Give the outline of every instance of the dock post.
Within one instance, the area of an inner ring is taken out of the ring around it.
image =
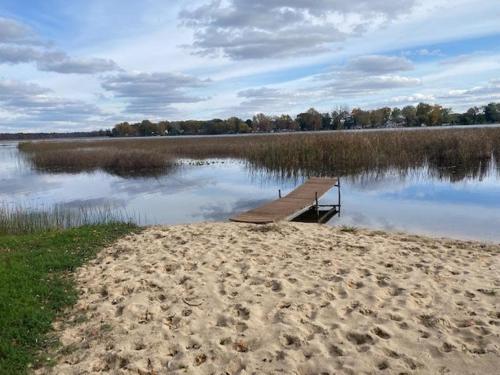
[[[340,176],[337,181],[338,193],[338,204],[339,218],[341,214],[341,191]]]
[[[316,211],[317,219],[319,223],[320,214],[319,209],[319,203],[318,194],[319,193],[315,192],[315,197]]]

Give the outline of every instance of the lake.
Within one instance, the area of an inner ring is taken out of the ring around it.
[[[279,178],[262,171],[248,169],[246,162],[232,160],[209,160],[202,163],[183,160],[177,170],[165,176],[144,178],[125,178],[101,172],[69,174],[65,173],[46,173],[33,170],[18,152],[16,142],[0,141],[0,204],[18,205],[43,209],[56,204],[67,206],[104,206],[122,210],[135,217],[143,224],[175,224],[226,220],[235,213],[255,207],[264,202],[278,197],[278,189],[286,193],[302,182],[302,178]],[[470,177],[453,181],[420,168],[405,173],[390,171],[341,178],[342,186],[342,214],[332,219],[329,224],[355,226],[386,230],[400,230],[415,233],[464,239],[474,239],[500,242],[500,179],[499,166],[494,163],[480,177]],[[325,203],[336,202],[336,191],[334,189],[322,199]]]

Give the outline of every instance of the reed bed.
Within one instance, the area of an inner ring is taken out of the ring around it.
[[[38,150],[20,149],[26,152],[28,159],[36,169],[54,172],[67,172],[72,173],[85,172],[89,172],[100,169],[112,174],[127,177],[131,176],[158,175],[170,172],[175,166],[174,160],[154,150],[132,148],[104,147],[98,147],[84,147],[64,148],[44,149]]]
[[[11,206],[5,204],[0,206],[0,235],[30,234],[53,230],[65,229],[90,225],[102,225],[123,223],[128,224],[133,224],[136,220],[124,211],[115,209],[111,207],[90,207],[86,206],[74,207],[69,207],[62,205],[55,205],[48,209],[38,209],[19,205]]]
[[[428,166],[431,171],[456,179],[483,174],[500,156],[500,128],[495,128],[449,129],[413,131],[347,132],[328,133],[265,135],[230,137],[177,138],[119,139],[96,141],[20,143],[19,149],[27,154],[35,167],[50,170],[77,171],[99,168],[110,171],[117,170],[124,172],[147,170],[149,165],[153,169],[164,168],[167,172],[177,158],[203,159],[210,158],[232,158],[246,160],[251,168],[265,170],[277,174],[294,176],[301,175],[333,175],[338,176],[353,175],[369,171],[394,169],[403,171]]]

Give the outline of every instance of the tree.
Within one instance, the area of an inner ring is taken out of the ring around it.
[[[292,131],[297,129],[297,127],[295,121],[288,115],[284,114],[280,116],[275,118],[274,123],[275,121],[275,126],[277,130],[286,131],[284,130]]]
[[[160,121],[157,125],[158,130],[158,134],[162,136],[168,134],[168,129],[169,125],[168,121]]]
[[[253,126],[253,130],[259,132],[269,132],[273,129],[272,126],[272,122],[271,118],[262,113],[259,113],[253,117],[253,121],[252,122]]]
[[[485,105],[484,113],[485,117],[485,122],[490,123],[496,123],[500,122],[500,104],[493,103],[489,103],[486,107]]]
[[[248,127],[242,120],[237,117],[230,117],[230,118],[226,120],[227,129],[229,133],[235,133],[248,132],[244,130],[248,128]]]
[[[247,119],[245,122],[245,123],[248,127],[251,130],[253,127],[253,123],[251,119]]]
[[[386,107],[378,109],[377,109],[370,112],[370,122],[372,127],[378,127],[382,126],[387,123],[390,118],[391,110],[390,108]]]
[[[433,126],[442,125],[443,121],[443,108],[439,105],[433,105],[428,115],[428,125]]]
[[[396,107],[392,109],[390,117],[391,121],[395,122],[393,123],[398,123],[402,121],[400,120],[405,118],[404,117],[400,108]]]
[[[441,111],[442,123],[446,123],[448,124],[452,122],[452,112],[451,108],[442,108]]]
[[[407,106],[402,109],[402,114],[405,119],[405,125],[408,127],[416,126],[417,122],[416,108],[413,106]]]
[[[350,116],[350,112],[348,107],[338,107],[336,110],[332,111],[331,117],[332,119],[332,128],[336,130],[339,130],[344,128],[345,122]]]
[[[299,125],[301,130],[320,130],[322,123],[322,115],[317,111],[313,108],[310,108],[307,112],[298,114],[296,120]]]
[[[478,122],[478,118],[480,111],[478,107],[470,107],[460,118],[460,123],[464,125],[468,125],[477,124]]]
[[[432,106],[428,104],[424,103],[419,103],[416,109],[416,114],[419,126],[420,125],[424,124],[429,125],[430,123],[430,114],[432,110]]]
[[[134,136],[138,135],[138,134],[135,128],[127,122],[116,124],[112,131],[112,135],[115,136],[123,137],[128,136]]]
[[[321,129],[331,129],[332,123],[332,119],[329,113],[324,113],[322,114],[321,115]]]
[[[204,132],[204,123],[200,121],[190,120],[186,120],[188,121],[183,121],[179,122],[180,127],[183,134],[195,135]]]
[[[252,129],[251,128],[246,122],[241,122],[239,125],[238,129],[238,133],[242,134],[245,133],[250,133]]]
[[[369,111],[363,111],[362,109],[358,108],[354,108],[351,113],[354,124],[354,126],[358,127],[365,128],[369,127],[371,123],[371,115]]]

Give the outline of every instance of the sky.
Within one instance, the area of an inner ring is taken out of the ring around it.
[[[294,115],[313,107],[322,112],[328,112],[340,107],[371,109],[384,106],[400,107],[421,102],[438,103],[459,112],[470,107],[500,100],[500,0],[141,0],[0,0],[0,132],[40,132],[92,130],[111,127],[121,121],[200,119],[237,117],[248,118],[259,112],[274,115],[285,113]]]

